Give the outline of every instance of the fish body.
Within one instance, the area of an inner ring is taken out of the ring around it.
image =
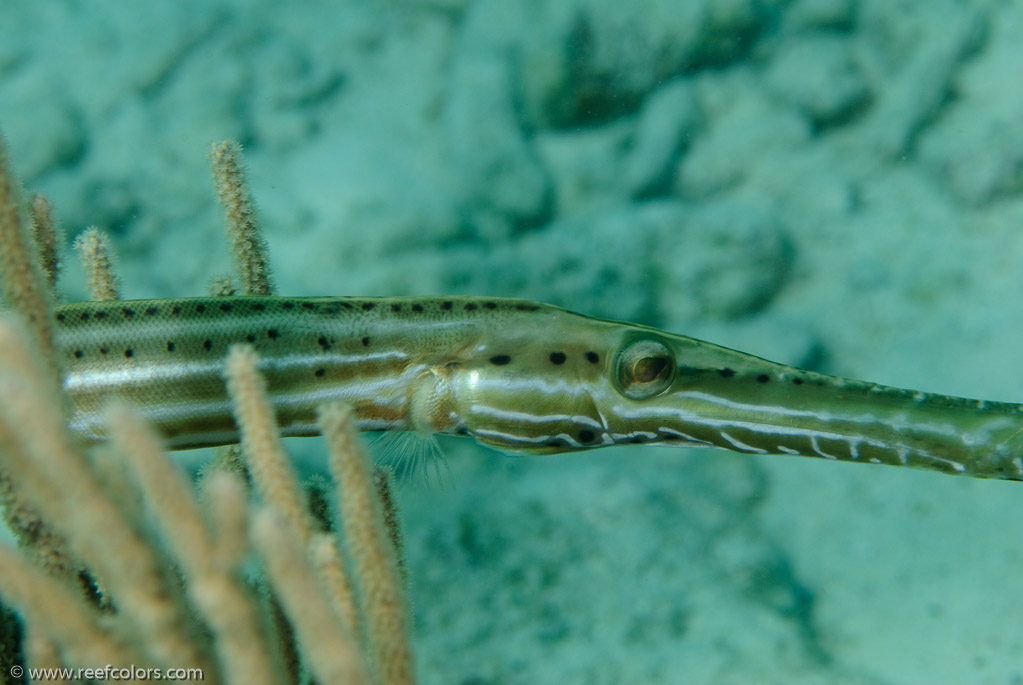
[[[135,405],[175,449],[234,443],[238,438],[223,374],[227,349],[236,343],[255,347],[283,435],[316,434],[315,407],[328,399],[342,399],[354,407],[361,430],[461,434],[509,454],[547,454],[635,443],[715,447],[755,454],[784,454],[915,467],[988,478],[1023,479],[1023,411],[1019,405],[916,392],[802,370],[687,337],[639,325],[602,320],[526,300],[476,297],[368,298],[222,297],[75,303],[56,308],[57,340],[71,404],[70,428],[84,442],[103,439],[102,407],[114,396]]]

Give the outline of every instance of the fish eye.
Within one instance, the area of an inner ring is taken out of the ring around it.
[[[674,357],[666,345],[656,340],[642,339],[629,342],[620,349],[616,361],[616,378],[619,390],[627,397],[638,400],[647,399],[663,393],[672,383],[676,374],[676,367]]]

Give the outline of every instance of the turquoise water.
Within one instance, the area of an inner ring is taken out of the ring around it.
[[[1023,3],[1015,1],[693,0],[584,1],[430,0],[274,3],[177,1],[140,3],[4,2],[0,5],[0,123],[27,187],[49,193],[69,234],[96,223],[115,236],[126,297],[197,295],[229,262],[205,166],[208,143],[231,136],[243,142],[282,294],[488,294],[530,297],[600,316],[639,321],[818,370],[936,392],[1004,400],[1023,399],[1018,340],[1023,332],[1023,194]],[[515,683],[1023,683],[1022,486],[812,460],[665,449],[614,449],[582,455],[515,460],[456,441],[445,441],[453,487],[404,486],[400,492],[416,622],[416,651],[422,682],[501,685]],[[69,300],[83,297],[81,276],[71,264],[61,289]],[[292,445],[316,469],[316,440]]]

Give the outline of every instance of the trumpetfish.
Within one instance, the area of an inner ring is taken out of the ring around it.
[[[72,408],[69,425],[83,441],[103,440],[102,406],[113,396],[131,402],[164,435],[173,450],[238,442],[223,374],[228,346],[246,343],[256,348],[283,436],[315,434],[315,408],[327,399],[342,399],[353,407],[361,430],[469,435],[484,445],[511,454],[549,454],[636,443],[712,447],[753,454],[781,454],[920,468],[984,478],[1023,480],[1023,405],[959,398],[852,380],[787,366],[702,341],[640,325],[604,320],[525,300],[486,297],[314,298],[236,296],[63,304],[56,308],[56,339]]]

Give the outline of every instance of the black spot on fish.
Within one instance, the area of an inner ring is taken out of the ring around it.
[[[181,307],[176,305],[174,306],[173,306],[171,311],[173,316],[174,315],[176,316],[181,314]]]
[[[510,363],[511,359],[510,355],[504,354],[491,356],[489,360],[492,364],[500,366]]]
[[[469,302],[464,305],[464,310],[467,311],[473,311],[477,309],[477,305],[471,302]]]
[[[804,380],[798,377],[796,377],[792,379],[793,384],[798,385],[799,385],[803,384]]]
[[[133,310],[129,308],[122,308],[122,313],[125,318],[132,318],[135,314],[134,310]]]
[[[158,314],[159,310],[156,306],[150,306],[146,308],[145,313],[148,316],[154,316]]]
[[[134,356],[134,352],[132,348],[128,348],[124,350],[124,355],[126,358],[130,358]]]
[[[210,339],[206,339],[203,344],[203,346],[206,351],[210,351],[212,348],[213,344],[211,340]]]
[[[440,306],[441,309],[447,311],[447,310],[451,310],[453,306],[453,302],[449,300],[445,301],[443,301]]]
[[[370,343],[370,338],[367,336],[361,339],[362,344],[364,347],[368,347]]]
[[[369,311],[375,308],[375,303],[369,302],[364,302],[362,305],[362,309],[365,311]]]
[[[765,383],[769,382],[770,378],[767,374],[761,374],[757,376],[757,381],[760,383]]]
[[[84,357],[84,352],[80,349],[76,349],[73,354],[76,359],[80,359]]]
[[[294,308],[295,305],[294,302],[288,301],[284,301],[281,305],[282,309],[286,310],[290,310]]]
[[[644,443],[648,441],[648,437],[641,435],[636,435],[631,438],[631,443],[636,444],[640,444]]]
[[[422,305],[418,303],[411,305],[412,312],[421,313],[425,310],[424,309]]]
[[[252,309],[255,311],[264,311],[266,307],[267,306],[263,303],[259,302],[252,304]]]
[[[587,429],[583,429],[578,432],[577,436],[579,441],[585,444],[593,441],[596,437],[593,431]]]
[[[401,311],[402,309],[402,305],[396,303],[391,305],[391,311],[396,313]]]
[[[519,303],[515,305],[515,309],[519,311],[526,311],[533,312],[539,310],[539,306],[531,304],[525,303]]]
[[[599,363],[599,358],[598,354],[592,351],[586,351],[585,357],[590,363],[595,364]]]
[[[99,350],[100,354],[104,355],[108,354],[110,350],[109,347],[100,347]]]
[[[331,346],[330,342],[326,336],[320,336],[317,340],[317,342],[321,348],[325,351],[329,350]]]
[[[497,304],[496,303],[491,301],[488,301],[483,303],[484,308],[485,308],[489,310],[493,310],[497,308]]]
[[[718,370],[718,372],[721,377],[728,378],[734,376],[735,372],[730,368],[726,367]]]
[[[566,361],[566,357],[565,353],[561,352],[553,352],[548,356],[551,362],[556,365],[561,365]]]
[[[219,307],[219,308],[222,312],[227,313],[231,311],[232,310],[232,306],[228,303],[222,303]]]
[[[279,333],[277,329],[271,329],[267,330],[267,337],[271,339],[275,339],[279,337]]]
[[[325,374],[325,369],[323,368],[318,368],[313,374],[317,377],[323,377]]]
[[[300,304],[302,308],[307,310],[311,310],[315,309],[315,305],[312,303],[308,302],[304,302]]]
[[[102,320],[106,318],[108,314],[104,311],[98,311],[94,313],[93,317],[97,320]]]
[[[256,337],[254,334],[248,334],[246,337],[247,342],[251,343],[255,343]]]
[[[63,313],[58,313],[56,316],[57,321],[60,322],[64,322],[66,317]]]
[[[176,344],[172,341],[167,341],[166,346],[167,351],[172,353],[173,352],[174,352],[176,348]]]
[[[81,321],[86,321],[90,318],[88,317],[90,316],[88,312],[82,312],[79,317]]]
[[[197,304],[195,309],[197,313],[204,313],[206,309],[206,308],[205,304],[201,303]]]

